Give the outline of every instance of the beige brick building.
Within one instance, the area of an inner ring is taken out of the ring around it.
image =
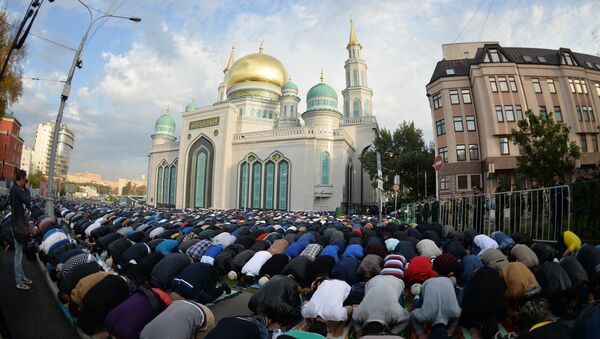
[[[600,57],[574,52],[567,48],[561,48],[557,50],[533,48],[503,47],[496,42],[481,42],[443,45],[444,59],[438,62],[426,90],[431,109],[433,128],[437,153],[443,156],[445,162],[439,174],[440,196],[469,192],[472,186],[482,186],[486,192],[494,192],[496,180],[502,181],[506,188],[510,188],[509,183],[517,183],[522,189],[529,185],[515,174],[516,159],[520,152],[519,147],[508,141],[507,136],[529,108],[537,114],[551,114],[555,120],[563,122],[571,128],[571,138],[580,146],[582,154],[576,166],[584,168],[590,167],[600,162],[598,113],[600,109]]]

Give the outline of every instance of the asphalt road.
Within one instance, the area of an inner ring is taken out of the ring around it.
[[[0,251],[0,339],[76,339],[80,338],[77,332],[68,321],[56,299],[47,285],[45,278],[36,262],[23,259],[23,268],[26,276],[33,280],[32,289],[28,291],[19,290],[14,286],[13,259],[14,251]],[[251,314],[247,306],[252,293],[244,292],[236,297],[219,302],[211,307],[217,322],[226,317]]]

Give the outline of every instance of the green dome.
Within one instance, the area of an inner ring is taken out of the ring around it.
[[[185,107],[185,111],[195,110],[199,108],[199,106],[196,102],[192,101],[192,102],[186,105]]]
[[[284,90],[292,89],[298,91],[298,88],[296,84],[290,81],[284,83],[282,87],[283,91]]]
[[[320,97],[327,97],[333,99],[337,101],[338,97],[336,91],[330,86],[324,83],[319,83],[311,88],[308,92],[307,95],[307,101],[311,99],[311,98]]]
[[[172,136],[174,137],[175,129],[175,122],[171,115],[167,114],[163,114],[156,122],[155,127],[155,134],[158,134]]]

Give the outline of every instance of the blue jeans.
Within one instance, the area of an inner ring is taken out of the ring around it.
[[[23,252],[22,251],[22,244],[15,240],[14,243],[15,248],[14,261],[14,268],[15,278],[16,284],[20,284],[22,280],[23,276],[22,261]]]

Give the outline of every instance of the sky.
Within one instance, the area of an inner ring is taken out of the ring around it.
[[[83,68],[76,71],[63,121],[77,134],[69,172],[92,171],[110,179],[139,177],[147,172],[147,158],[156,119],[169,107],[180,129],[182,108],[194,99],[201,106],[214,104],[232,44],[236,44],[236,58],[257,52],[260,41],[264,41],[264,52],[279,59],[299,88],[299,112],[305,108],[305,95],[309,88],[319,82],[320,70],[324,71],[325,81],[338,91],[340,98],[344,85],[344,63],[348,56],[349,17],[353,18],[368,68],[368,82],[373,91],[373,112],[382,128],[394,129],[404,120],[414,121],[427,140],[432,140],[432,125],[425,87],[442,55],[442,43],[498,40],[502,46],[553,48],[568,47],[575,51],[590,54],[600,54],[600,1],[454,0],[417,0],[409,1],[365,0],[359,1],[293,0],[223,0],[91,0],[85,2],[95,8],[115,15],[142,17],[141,23],[113,18],[97,22],[82,56]],[[11,108],[22,125],[21,135],[28,146],[33,146],[36,125],[56,118],[62,86],[74,55],[72,51],[33,36],[28,36],[28,55],[24,64],[24,91],[20,101]],[[76,49],[89,23],[88,11],[77,0],[57,0],[52,3],[45,2],[31,30],[33,34]],[[0,0],[0,4],[14,21],[19,21],[28,4],[28,0]]]

